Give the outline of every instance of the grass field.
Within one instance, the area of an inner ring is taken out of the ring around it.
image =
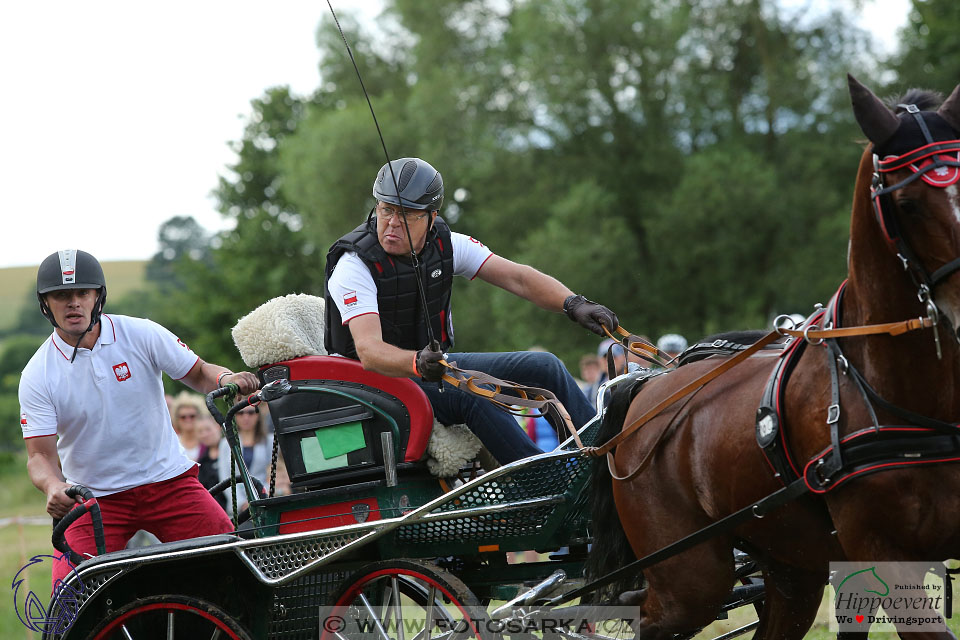
[[[10,585],[14,577],[27,560],[36,554],[50,554],[50,522],[44,512],[44,500],[42,494],[34,488],[27,477],[24,454],[12,456],[0,454],[0,484],[3,488],[3,499],[0,503],[0,584]],[[18,619],[14,607],[12,593],[0,599],[0,638],[5,640],[36,639],[41,635],[28,630]],[[752,608],[747,607],[740,611],[734,612],[730,619],[716,622],[698,635],[696,640],[706,640],[755,620]],[[44,602],[49,593],[49,564],[27,571],[28,584],[23,585],[36,593]],[[825,597],[815,627],[805,636],[806,640],[823,640],[836,638],[827,628],[827,617],[830,607]],[[949,621],[949,627],[956,633],[960,632],[960,625],[956,617]],[[886,633],[871,633],[870,638],[891,638],[896,636]],[[42,524],[22,523],[25,517]],[[21,522],[9,519],[19,517]],[[750,638],[749,634],[740,637]]]
[[[35,293],[37,266],[17,267],[0,269],[0,330],[9,328],[14,324],[22,308],[26,305],[36,305]],[[147,261],[121,261],[119,262],[103,262],[103,266],[110,296],[119,296],[139,287],[143,283]]]

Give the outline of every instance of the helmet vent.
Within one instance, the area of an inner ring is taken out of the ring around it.
[[[438,171],[433,180],[425,191],[429,194],[436,191],[441,188],[442,184],[442,180],[441,176]]]
[[[398,180],[398,188],[399,192],[402,192],[412,178],[418,167],[418,164],[414,161],[409,161],[403,165]]]

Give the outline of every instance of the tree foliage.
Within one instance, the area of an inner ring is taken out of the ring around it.
[[[442,171],[447,189],[443,215],[455,230],[475,236],[504,257],[531,264],[614,309],[627,329],[652,336],[677,330],[692,339],[713,331],[766,325],[776,313],[806,312],[829,295],[844,276],[849,203],[861,145],[849,108],[845,79],[848,70],[869,83],[878,66],[863,36],[840,10],[800,21],[770,0],[547,0],[507,3],[491,0],[392,0],[373,34],[346,15],[340,16],[391,157],[422,156]],[[237,225],[213,238],[205,255],[181,250],[169,263],[170,282],[158,282],[156,318],[180,334],[205,358],[240,367],[228,333],[237,318],[271,297],[301,291],[322,295],[324,255],[334,240],[360,222],[372,206],[371,183],[385,157],[363,93],[333,20],[323,19],[317,31],[322,81],[310,97],[296,97],[280,86],[255,99],[236,161],[216,189],[221,211]],[[457,280],[453,299],[458,350],[524,349],[536,344],[557,352],[571,365],[598,341],[558,314],[551,315],[490,286]],[[954,38],[946,17],[911,41],[933,57]],[[920,19],[933,21],[930,8],[950,1],[914,0]]]

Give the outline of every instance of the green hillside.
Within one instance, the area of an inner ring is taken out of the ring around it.
[[[37,266],[2,268],[0,272],[0,330],[7,329],[14,325],[21,310],[26,304],[36,305],[34,293],[36,280]],[[147,261],[118,261],[102,263],[108,285],[109,296],[115,298],[139,287],[143,283]]]

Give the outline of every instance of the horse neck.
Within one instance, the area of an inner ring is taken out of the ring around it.
[[[841,346],[850,362],[860,370],[883,397],[890,401],[930,416],[950,420],[960,419],[960,394],[957,390],[960,379],[960,351],[946,330],[940,330],[943,359],[937,359],[933,331],[928,329],[910,332],[896,337],[880,336],[841,340]],[[924,307],[917,298],[917,289],[898,257],[889,247],[876,219],[870,199],[870,183],[872,176],[872,150],[868,148],[861,160],[854,194],[848,262],[848,282],[841,309],[843,326],[856,326],[900,321],[925,315]]]

